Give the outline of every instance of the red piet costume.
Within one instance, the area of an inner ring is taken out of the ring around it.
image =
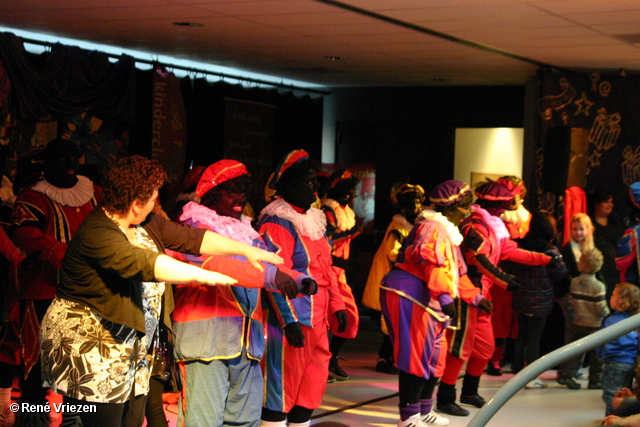
[[[325,236],[326,220],[323,212],[313,207],[306,211],[291,205],[281,198],[276,199],[261,211],[258,227],[268,249],[283,257],[284,263],[278,268],[295,279],[302,274],[310,275],[318,284],[317,295],[299,297],[294,300],[284,300],[281,295],[273,293],[268,295],[277,305],[288,304],[292,309],[293,320],[278,318],[279,314],[271,311],[267,314],[268,321],[267,346],[262,362],[265,382],[265,396],[264,407],[273,411],[288,413],[294,405],[314,410],[320,406],[326,387],[330,355],[327,335],[328,319],[334,313],[345,308],[331,264],[331,248]],[[299,320],[305,337],[304,348],[291,347],[284,336],[282,326]]]
[[[462,248],[469,270],[469,275],[476,285],[481,287],[484,295],[491,295],[490,291],[493,286],[499,286],[506,290],[509,282],[515,278],[496,266],[503,259],[530,265],[547,265],[551,258],[546,255],[519,249],[516,243],[511,240],[502,220],[490,214],[485,210],[474,204],[471,216],[463,221],[460,228],[465,239]],[[472,357],[476,360],[468,365],[467,372],[475,377],[480,375],[494,351],[494,336],[489,313],[466,309],[463,302],[461,313],[461,329],[448,333],[450,355],[447,359],[443,381],[455,383],[462,362]],[[449,359],[460,359],[455,361]]]
[[[79,175],[76,186],[66,189],[53,186],[45,180],[39,181],[19,194],[16,200],[14,209],[11,215],[11,223],[16,228],[11,237],[17,247],[28,255],[37,254],[37,258],[26,268],[21,268],[19,274],[19,298],[27,301],[22,326],[22,349],[26,374],[37,359],[39,350],[38,338],[39,324],[31,301],[53,299],[56,294],[58,275],[68,243],[80,224],[101,200],[102,190],[85,177]]]
[[[349,259],[351,241],[360,234],[359,228],[356,224],[355,214],[352,208],[347,205],[342,207],[337,201],[327,198],[323,200],[322,210],[323,210],[327,219],[327,228],[335,230],[331,237],[331,243],[334,256],[347,260]],[[338,279],[338,284],[340,292],[345,304],[348,322],[347,329],[343,332],[337,332],[339,326],[337,320],[331,316],[329,321],[331,334],[350,339],[356,337],[359,325],[359,314],[355,300],[351,288],[347,283],[345,271],[343,268],[333,265],[332,267]]]

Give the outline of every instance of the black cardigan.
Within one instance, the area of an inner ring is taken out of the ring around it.
[[[71,240],[64,257],[57,292],[58,297],[86,305],[95,313],[106,320],[132,328],[144,334],[145,328],[140,281],[155,281],[154,268],[157,257],[167,249],[198,255],[206,230],[171,222],[158,215],[151,213],[143,225],[161,252],[156,252],[132,246],[118,226],[108,217],[101,208],[97,208],[88,215]],[[171,285],[165,287],[163,299],[163,322],[167,327],[171,325],[169,316],[174,306]]]

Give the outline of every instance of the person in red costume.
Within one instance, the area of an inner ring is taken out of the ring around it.
[[[258,228],[269,250],[274,251],[284,259],[284,264],[278,268],[295,279],[302,274],[310,276],[317,282],[318,290],[314,297],[302,296],[290,301],[294,316],[304,333],[304,347],[292,346],[284,337],[290,332],[281,326],[282,322],[270,315],[268,321],[266,356],[262,360],[265,385],[265,394],[260,427],[308,427],[314,409],[320,406],[326,387],[330,357],[328,334],[329,318],[335,317],[339,325],[338,332],[344,332],[348,325],[344,302],[339,292],[336,275],[332,269],[331,247],[326,236],[326,218],[322,211],[311,206],[317,199],[318,186],[316,173],[320,163],[311,159],[304,150],[295,150],[282,157],[268,185],[276,191],[274,200],[262,210],[258,224]],[[278,298],[276,293],[269,297]]]
[[[103,191],[85,176],[77,175],[80,155],[77,145],[69,140],[55,139],[48,143],[44,151],[43,179],[28,187],[23,189],[17,197],[10,219],[13,230],[11,237],[14,242],[30,259],[19,272],[20,293],[23,309],[22,315],[21,336],[24,376],[20,382],[21,394],[21,401],[36,404],[45,404],[47,389],[42,387],[38,337],[39,325],[56,292],[59,272],[68,243],[81,223],[101,200]],[[42,416],[42,414],[24,413],[20,412],[17,417],[17,423],[26,422],[26,418]]]
[[[482,289],[484,295],[490,297],[492,286],[499,286],[510,291],[520,286],[515,277],[506,273],[497,266],[502,259],[530,265],[547,265],[553,258],[544,254],[522,250],[511,240],[507,229],[500,216],[508,206],[513,203],[513,196],[509,189],[496,182],[484,182],[476,188],[477,205],[471,205],[471,215],[462,221],[460,228],[464,238],[462,250],[469,269],[468,275],[475,285]],[[446,358],[445,367],[437,395],[437,409],[454,416],[466,416],[470,413],[456,403],[456,382],[463,363],[467,360],[466,373],[463,381],[460,402],[482,408],[486,400],[478,394],[478,389],[480,377],[494,352],[495,344],[490,314],[481,311],[467,305],[462,300],[459,311],[460,325],[459,330],[447,330],[447,336],[449,351]]]
[[[220,261],[214,270],[236,277],[239,286],[207,286],[191,283],[177,286],[175,293],[175,307],[172,318],[176,337],[175,348],[183,378],[182,400],[179,406],[178,425],[202,425],[255,427],[259,425],[262,402],[263,382],[260,364],[265,345],[263,320],[263,301],[266,297],[258,287],[274,291],[280,288],[289,289],[288,297],[296,297],[299,285],[287,274],[280,272],[274,264],[264,264],[264,271],[260,272],[250,267],[246,261],[229,257],[218,257]],[[179,221],[190,225],[209,230],[243,243],[265,248],[260,235],[251,227],[251,218],[242,214],[247,202],[246,194],[251,188],[251,177],[243,163],[225,158],[205,168],[194,190],[200,202],[190,201],[183,206]],[[179,258],[196,265],[206,263],[208,257],[183,254]],[[303,275],[298,278],[301,286],[308,277]],[[265,303],[264,308],[272,307]]]
[[[14,378],[14,370],[20,360],[19,347],[11,345],[13,338],[18,336],[18,332],[14,330],[18,323],[19,311],[16,292],[15,282],[8,277],[15,276],[15,270],[19,268],[25,257],[24,253],[16,248],[5,232],[4,228],[0,228],[0,261],[1,265],[0,270],[8,274],[2,279],[0,290],[2,297],[0,303],[0,347],[0,392],[0,426],[12,425],[16,415],[10,410],[12,386]],[[4,341],[9,338],[9,342]]]
[[[446,353],[446,343],[443,339],[443,333],[457,313],[455,298],[460,297],[475,307],[490,312],[492,305],[469,280],[466,274],[466,267],[459,246],[463,239],[457,227],[464,216],[468,214],[472,196],[469,185],[455,180],[449,180],[435,187],[429,199],[436,205],[436,211],[425,209],[418,216],[416,224],[407,237],[398,255],[395,266],[383,279],[380,290],[381,308],[389,328],[389,335],[394,345],[394,357],[399,370],[399,406],[400,418],[397,427],[422,427],[431,425],[440,426],[448,425],[450,419],[437,415],[433,410],[433,391],[442,371],[441,357]]]
[[[512,307],[512,293],[507,291],[500,287],[491,287],[491,298],[494,305],[492,320],[495,342],[495,350],[487,367],[487,374],[497,376],[502,375],[501,363],[504,356],[506,342],[507,338],[516,339],[518,335],[518,324],[517,317]],[[527,235],[530,225],[532,215],[523,204],[527,191],[523,181],[515,175],[502,176],[496,181],[509,189],[513,197],[513,203],[499,216],[505,223],[511,239],[521,239]],[[512,273],[507,267],[501,266],[508,273]]]
[[[346,340],[357,337],[359,322],[359,312],[351,288],[347,282],[346,271],[349,262],[351,242],[361,233],[362,227],[357,221],[355,213],[350,205],[355,197],[355,191],[358,181],[347,169],[341,169],[329,175],[326,195],[322,200],[322,208],[327,218],[327,229],[332,231],[327,233],[332,245],[332,251],[333,269],[337,277],[341,295],[345,303],[349,328],[341,333],[337,331],[339,325],[335,318],[330,320],[330,330],[332,335],[330,343],[330,349],[332,356],[329,367],[330,374],[340,381],[348,380],[349,376],[340,366],[338,360],[341,349]]]

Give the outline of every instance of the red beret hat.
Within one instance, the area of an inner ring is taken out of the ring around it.
[[[488,182],[482,184],[476,188],[475,193],[476,197],[480,199],[492,201],[508,201],[513,199],[514,195],[507,187],[497,182]]]
[[[235,160],[231,160],[225,159],[208,166],[201,176],[196,189],[196,194],[198,197],[202,197],[211,189],[224,182],[243,175],[249,174],[245,166],[245,165]]]

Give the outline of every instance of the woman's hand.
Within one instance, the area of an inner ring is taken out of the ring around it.
[[[196,282],[200,284],[213,286],[220,285],[234,285],[238,283],[237,280],[223,274],[217,272],[201,269],[202,273],[196,278]]]
[[[284,262],[282,258],[276,254],[262,249],[257,248],[252,246],[246,245],[244,256],[250,263],[260,271],[263,273],[264,269],[260,263],[265,262],[270,263],[276,265],[282,264]]]

